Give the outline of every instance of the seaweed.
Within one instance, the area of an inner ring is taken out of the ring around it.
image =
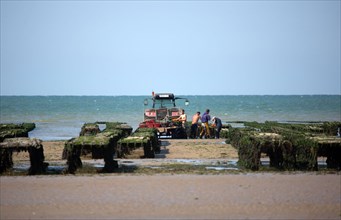
[[[232,128],[228,129],[226,142],[230,143],[238,149],[239,161],[238,163],[248,169],[259,170],[260,158],[261,153],[266,153],[270,159],[270,166],[280,169],[291,170],[317,170],[317,156],[327,156],[327,167],[332,168],[341,169],[341,138],[334,136],[327,136],[335,134],[340,127],[340,122],[308,123],[301,124],[297,123],[292,124],[286,123],[270,122],[268,121],[264,123],[252,122],[244,122],[245,128]]]
[[[133,129],[131,126],[125,123],[121,122],[105,122],[106,127],[104,131],[104,132],[109,131],[116,130],[120,130],[122,133],[123,137],[127,137],[128,136],[132,133]]]
[[[28,137],[28,132],[33,131],[31,130],[35,129],[35,124],[33,123],[26,123],[16,124],[10,123],[12,124],[0,124],[0,142],[4,141],[5,138],[25,137]]]
[[[95,123],[87,123],[83,125],[81,129],[80,136],[93,136],[99,133],[100,131],[99,126]]]
[[[95,122],[93,123],[87,123],[82,126],[81,131],[79,137],[68,140],[65,144],[62,157],[67,160],[68,168],[64,171],[67,173],[75,173],[78,168],[82,167],[82,162],[80,158],[83,155],[91,154],[93,159],[104,159],[105,164],[103,170],[100,172],[113,172],[118,166],[117,161],[114,160],[114,156],[117,151],[117,142],[122,138],[126,137],[132,133],[132,127],[125,123],[117,122]],[[106,126],[104,130],[100,132],[99,124],[105,124]]]
[[[13,152],[19,152],[24,151],[29,152],[30,162],[30,167],[28,173],[30,175],[40,174],[45,172],[48,165],[49,164],[44,162],[45,157],[44,156],[44,151],[42,141],[38,139],[32,138],[21,137],[19,138],[8,138],[4,140],[4,141],[0,143],[0,173],[12,168],[13,164],[12,157]]]
[[[136,131],[129,136],[118,141],[117,150],[117,157],[125,157],[125,155],[130,154],[132,150],[142,147],[144,154],[140,157],[145,158],[154,158],[155,156],[155,152],[159,152],[160,150],[159,142],[158,140],[157,129],[153,128],[138,128]]]
[[[115,122],[103,122],[107,124],[107,126],[105,130],[101,132],[99,128],[97,121],[96,123],[87,123],[83,125],[79,137],[68,140],[65,144],[62,157],[67,160],[68,168],[64,171],[67,173],[75,173],[78,168],[82,167],[82,162],[80,158],[82,155],[86,155],[91,153],[93,159],[104,159],[105,164],[103,170],[100,172],[113,172],[118,166],[117,161],[114,160],[114,155],[117,148],[117,144],[118,140],[126,135],[129,131],[131,127],[123,123]]]

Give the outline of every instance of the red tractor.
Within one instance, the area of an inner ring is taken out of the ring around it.
[[[179,97],[175,97],[173,93],[155,93],[155,95],[153,91],[151,101],[152,99],[152,105],[150,108],[146,108],[144,112],[144,121],[139,124],[139,128],[155,128],[158,130],[158,134],[159,138],[174,138],[176,139],[187,138],[187,134],[186,129],[181,122],[175,121],[181,114],[183,109],[176,106],[175,100],[180,99],[185,99],[185,106],[189,105],[188,99],[183,98]],[[148,107],[148,99],[144,99],[144,105]]]

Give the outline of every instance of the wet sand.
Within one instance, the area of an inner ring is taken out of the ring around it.
[[[329,174],[317,172],[286,172],[270,173],[250,172],[218,175],[168,174],[156,174],[152,175],[138,174],[123,174],[55,175],[27,176],[0,176],[0,219],[341,219],[341,182],[340,171]],[[163,145],[165,152],[163,159],[152,160],[153,164],[176,158],[199,159],[238,159],[237,151],[229,145],[222,144],[222,140],[171,140]],[[67,163],[61,158],[64,142],[44,142],[45,161]],[[29,164],[28,152],[13,155],[14,162],[24,162]]]
[[[161,141],[161,149],[166,149],[168,153],[164,154],[164,158],[173,159],[202,159],[200,158],[210,159],[214,158],[216,159],[221,158],[238,159],[238,154],[237,150],[230,145],[225,143],[225,139],[165,139]],[[65,142],[66,141],[43,141],[45,161],[49,162],[52,161],[62,161],[62,154]],[[29,156],[28,152],[21,152],[13,154],[13,158],[14,162],[25,161],[29,161]],[[132,151],[132,155],[127,155],[128,158],[139,158],[139,155],[135,155]],[[91,159],[91,155],[83,156],[81,157],[84,158]],[[137,150],[143,152],[142,148]]]
[[[285,174],[263,173],[249,173],[247,174],[213,175],[140,175],[116,175],[70,176],[20,176],[15,177],[5,176],[0,177],[1,188],[0,207],[0,219],[341,219],[341,213],[340,174],[321,174],[307,173]]]

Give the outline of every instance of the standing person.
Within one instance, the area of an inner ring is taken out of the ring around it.
[[[220,138],[220,132],[222,127],[222,123],[220,118],[214,117],[213,116],[212,121],[213,122],[215,129],[215,138],[218,139]]]
[[[181,115],[176,119],[174,120],[182,122],[182,126],[185,128],[186,127],[187,115],[185,114],[185,110],[182,109]]]
[[[200,138],[202,138],[204,134],[205,136],[205,138],[210,138],[210,135],[209,122],[211,118],[209,114],[210,110],[208,109],[207,109],[204,114],[203,114],[201,118],[201,122],[202,122],[204,127],[201,132],[200,134]]]
[[[192,116],[191,132],[191,137],[193,138],[197,138],[198,136],[198,123],[201,117],[200,116],[200,112],[195,112],[197,113]]]

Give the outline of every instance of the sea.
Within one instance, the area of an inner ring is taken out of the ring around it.
[[[32,137],[44,140],[67,140],[74,137],[78,137],[83,123],[100,122],[123,122],[129,124],[135,130],[143,119],[144,108],[149,108],[151,103],[150,96],[0,96],[0,123],[27,123],[32,122],[36,124],[36,128],[28,134]],[[181,99],[177,99],[177,106],[184,108],[189,120],[191,120],[192,115],[199,111],[203,113],[206,109],[210,109],[210,115],[218,117],[225,123],[234,123],[240,121],[252,121],[263,122],[267,121],[290,122],[310,122],[341,121],[341,95],[238,95],[234,96],[230,95],[180,95]],[[144,100],[149,98],[149,106],[144,106]],[[185,99],[189,100],[190,104],[185,107]]]

